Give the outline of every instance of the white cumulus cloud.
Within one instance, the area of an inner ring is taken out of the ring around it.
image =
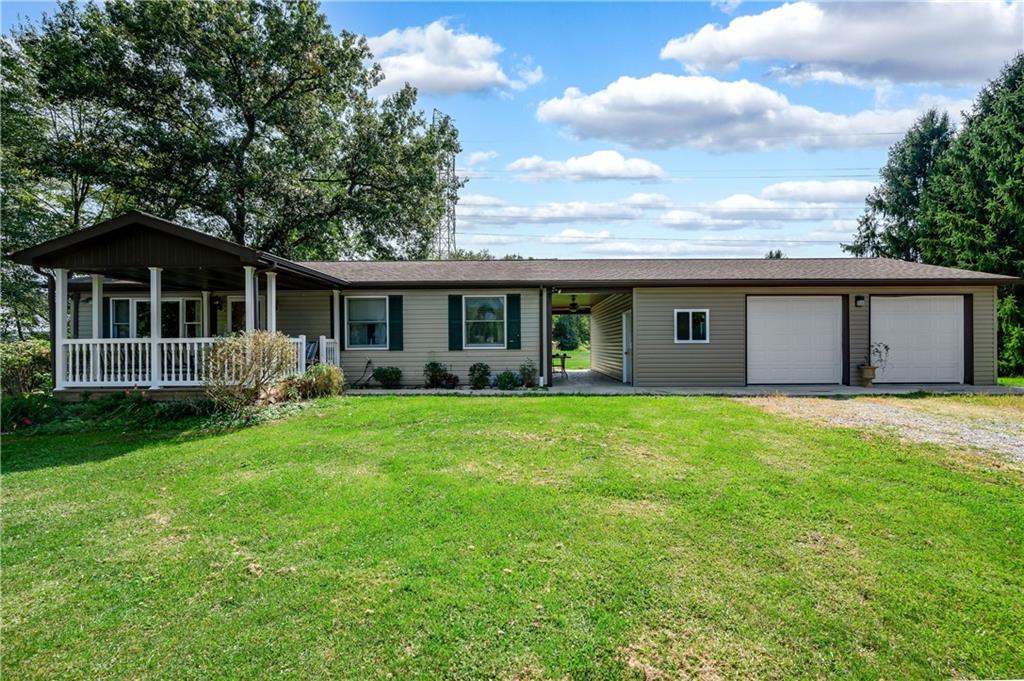
[[[541,242],[552,244],[574,244],[593,243],[610,237],[610,231],[604,230],[590,232],[583,230],[567,228],[555,235],[545,236],[541,238]]]
[[[518,175],[520,179],[532,181],[549,181],[556,180],[575,181],[600,180],[632,180],[653,181],[665,177],[665,171],[655,163],[639,158],[627,158],[617,151],[611,150],[602,150],[583,156],[572,157],[564,161],[549,160],[537,155],[518,159],[507,165],[506,169]]]
[[[633,220],[643,217],[643,209],[618,202],[597,202],[583,201],[547,202],[526,206],[501,203],[486,203],[478,198],[468,202],[463,197],[457,205],[458,224],[471,228],[483,226],[506,226],[520,224],[567,224],[581,222],[617,222]]]
[[[763,188],[760,193],[763,198],[775,200],[790,200],[810,202],[860,203],[874,187],[874,182],[863,180],[845,180],[825,181],[813,180],[811,181],[790,181],[773,184]]]
[[[836,78],[880,79],[908,83],[936,82],[951,85],[975,84],[995,76],[1002,64],[1010,59],[1024,44],[1024,0],[976,0],[956,3],[945,0],[923,0],[910,2],[791,2],[756,14],[734,18],[725,27],[709,23],[693,33],[668,41],[661,51],[662,58],[678,61],[693,72],[735,67],[744,61],[784,62],[791,77],[802,71],[811,80],[816,75],[834,82]]]
[[[480,165],[494,159],[498,156],[497,152],[492,150],[486,151],[477,151],[469,154],[466,161],[466,165],[472,167]]]
[[[632,194],[624,200],[625,204],[645,208],[669,208],[673,203],[671,198],[663,194],[638,192]]]
[[[578,138],[611,140],[639,148],[683,147],[715,151],[768,150],[790,147],[810,149],[885,146],[896,140],[928,105],[942,104],[955,115],[970,104],[966,101],[922,100],[917,107],[894,110],[884,109],[867,110],[852,114],[837,114],[790,102],[785,95],[763,85],[746,80],[724,81],[708,76],[684,76],[659,73],[640,78],[623,76],[599,91],[589,94],[573,87],[565,90],[562,96],[540,102],[537,112],[538,120],[564,126]]]
[[[424,93],[444,95],[465,92],[479,92],[493,90],[521,89],[539,80],[543,73],[540,67],[525,71],[518,79],[509,77],[497,58],[504,48],[488,36],[475,34],[449,27],[444,21],[433,21],[430,25],[391,30],[382,35],[368,38],[368,44],[385,75],[385,80],[376,90],[382,94],[393,92],[408,82]]]

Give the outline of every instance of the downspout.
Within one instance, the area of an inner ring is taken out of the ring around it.
[[[56,353],[55,330],[54,321],[56,313],[55,286],[55,279],[52,273],[43,271],[37,266],[33,265],[32,270],[47,279],[48,297],[48,315],[50,328],[49,339],[50,343],[51,385],[56,386],[57,369],[56,364]]]

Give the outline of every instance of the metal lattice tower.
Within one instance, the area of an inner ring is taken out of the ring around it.
[[[439,260],[447,260],[451,258],[456,249],[456,220],[457,186],[455,170],[455,154],[450,152],[442,160],[438,168],[438,182],[445,192],[443,210],[436,229],[434,249],[434,257]],[[435,109],[433,113],[433,122],[435,126],[442,122],[450,125],[450,117]]]

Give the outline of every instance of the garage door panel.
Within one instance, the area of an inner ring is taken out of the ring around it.
[[[959,383],[963,381],[964,367],[963,296],[907,296],[903,297],[871,297],[871,342],[889,345],[888,360],[885,367],[877,372],[876,382],[885,383],[919,382],[924,383]]]
[[[747,298],[747,382],[754,384],[833,383],[842,382],[842,321],[841,296],[758,296]]]

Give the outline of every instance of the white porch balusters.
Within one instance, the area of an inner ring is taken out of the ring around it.
[[[161,369],[160,344],[162,332],[161,320],[162,274],[162,268],[156,267],[150,267],[150,380],[152,389],[161,388]]]
[[[55,268],[53,273],[55,281],[54,291],[55,295],[55,313],[52,321],[55,346],[55,389],[63,389],[65,384],[65,343],[67,332],[67,313],[68,303],[67,280],[67,270],[62,268]]]
[[[245,332],[250,333],[255,330],[256,324],[256,308],[255,285],[255,266],[244,266],[245,294]]]
[[[266,304],[267,308],[266,315],[266,327],[268,331],[272,333],[277,331],[276,306],[276,272],[266,272]]]

